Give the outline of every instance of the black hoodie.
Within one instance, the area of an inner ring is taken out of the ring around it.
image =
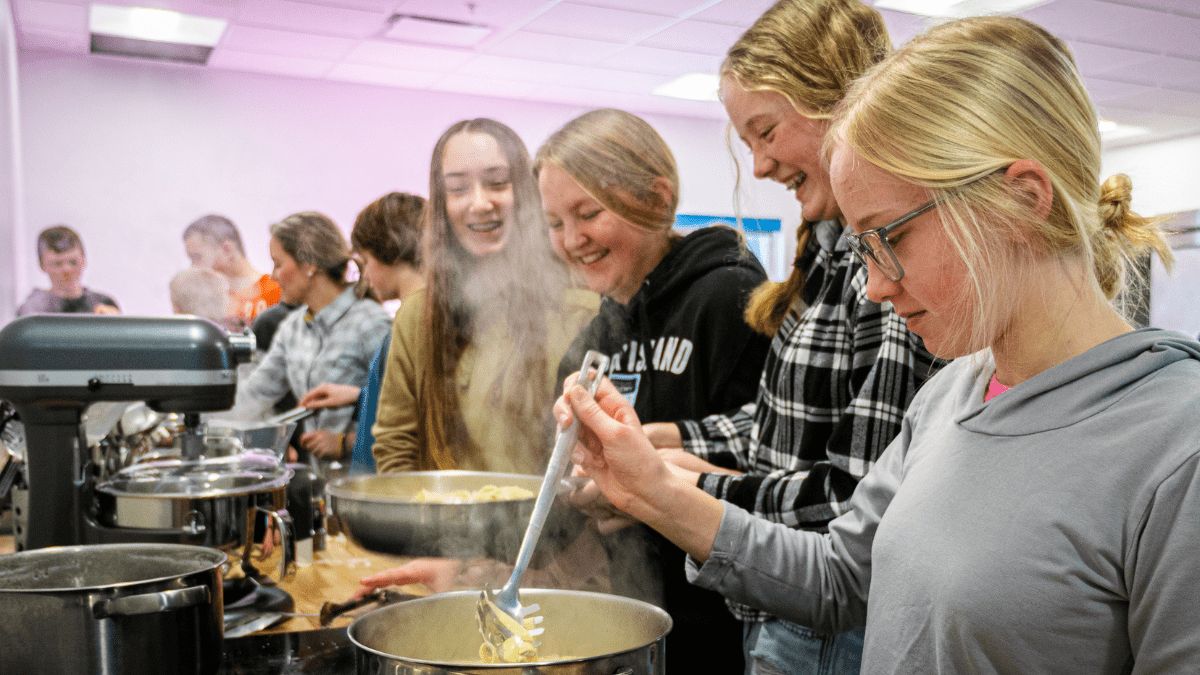
[[[768,278],[758,260],[741,246],[737,232],[726,227],[710,227],[693,232],[674,245],[626,306],[604,297],[598,316],[578,335],[559,365],[559,383],[578,368],[587,349],[596,349],[610,355],[609,379],[630,399],[642,423],[698,419],[711,414],[731,411],[754,400],[770,339],[751,330],[742,317],[750,292]],[[604,539],[612,570],[613,592],[652,601],[659,595],[675,624],[667,640],[669,673],[742,673],[742,624],[728,613],[721,595],[689,584],[684,573],[685,553],[646,527],[624,529]],[[660,579],[648,579],[639,565],[624,564],[644,554],[662,569]]]
[[[752,331],[742,317],[750,292],[767,278],[759,261],[741,247],[737,231],[724,227],[709,227],[693,232],[675,244],[645,280],[627,306],[604,297],[598,315],[576,337],[559,366],[559,382],[578,369],[585,351],[595,349],[611,356],[609,378],[630,400],[643,423],[698,419],[711,414],[731,411],[754,399],[770,339]]]

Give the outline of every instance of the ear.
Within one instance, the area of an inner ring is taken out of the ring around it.
[[[1043,222],[1048,219],[1053,203],[1053,187],[1047,171],[1041,163],[1031,159],[1021,159],[1012,163],[1005,172],[1005,181],[1014,188],[1026,203],[1031,212],[1032,219],[1036,222]]]
[[[676,197],[675,190],[668,179],[662,176],[654,178],[650,185],[650,189],[657,197],[657,203],[653,206],[666,211],[674,201]]]

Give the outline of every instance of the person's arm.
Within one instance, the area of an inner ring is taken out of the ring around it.
[[[293,327],[286,328],[281,324],[279,333],[273,341],[265,356],[244,381],[238,383],[236,397],[235,409],[245,410],[272,405],[290,391],[290,385],[287,376],[288,359],[286,342]]]
[[[680,447],[691,454],[717,465],[732,468],[744,473],[750,469],[747,460],[752,439],[752,431],[757,402],[749,402],[729,414],[714,414],[699,420],[684,420],[673,424],[680,439]]]
[[[1196,631],[1196,608],[1200,606],[1200,567],[1196,563],[1196,553],[1200,548],[1200,530],[1195,525],[1200,512],[1200,458],[1193,455],[1158,487],[1131,550],[1129,566],[1125,577],[1129,590],[1128,637],[1138,673],[1171,673],[1200,672],[1200,631]]]
[[[359,300],[354,303],[325,339],[321,356],[324,372],[315,367],[312,375],[317,381],[330,382],[360,388],[366,384],[371,360],[377,348],[390,328],[391,318],[377,303],[369,300]],[[322,429],[338,434],[349,433],[354,427],[352,419],[354,411],[349,405],[341,407],[320,409],[314,419],[314,428]],[[357,395],[350,402],[357,399]]]
[[[818,342],[839,344],[841,352],[822,362],[810,360],[786,365],[797,370],[805,382],[796,382],[796,399],[787,399],[777,392],[760,400],[760,427],[778,428],[790,425],[786,434],[757,439],[759,456],[774,453],[776,465],[791,461],[794,466],[769,472],[736,476],[714,473],[702,475],[698,484],[707,492],[769,520],[793,527],[819,528],[847,510],[855,487],[899,432],[903,415],[919,385],[935,371],[931,358],[909,332],[900,316],[865,298],[865,270],[858,266],[844,293],[831,304],[808,310],[821,315],[809,320],[844,327],[845,335],[834,341],[825,327],[819,332],[802,326],[795,329],[783,353],[804,356],[819,351]],[[769,445],[778,438],[791,441],[791,447],[774,448]],[[823,389],[812,386],[811,381],[826,383]],[[843,317],[835,325],[830,318]]]
[[[325,382],[311,389],[300,398],[298,405],[311,409],[317,409],[347,406],[355,403],[360,399],[361,387],[352,385]]]
[[[423,327],[424,304],[422,293],[416,293],[401,306],[394,323],[391,343],[388,353],[372,434],[375,440],[372,452],[379,473],[417,469],[420,445],[420,399],[421,373],[428,336]]]

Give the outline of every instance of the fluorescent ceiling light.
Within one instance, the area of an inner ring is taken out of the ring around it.
[[[474,45],[492,32],[492,28],[485,25],[432,17],[397,14],[389,19],[391,25],[383,35],[388,38],[405,41],[456,47],[469,47]]]
[[[1046,0],[876,0],[874,8],[892,10],[932,17],[962,17],[991,14],[1016,13],[1048,1]]]
[[[656,95],[692,100],[707,101],[718,101],[719,78],[716,74],[696,73],[684,75],[657,87],[652,91]]]
[[[139,7],[121,7],[93,4],[90,9],[90,32],[94,35],[102,35],[140,40],[212,47],[218,43],[226,27],[226,20],[189,15],[172,11]]]
[[[1103,141],[1110,141],[1142,135],[1149,133],[1148,129],[1141,127],[1120,124],[1114,121],[1105,119],[1098,119],[1098,127]]]

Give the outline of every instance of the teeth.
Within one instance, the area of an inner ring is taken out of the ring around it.
[[[607,254],[607,250],[583,256],[579,256],[579,260],[585,264],[590,264],[602,258]]]
[[[806,179],[806,174],[802,173],[799,174],[791,181],[786,185],[789,191],[794,191],[798,189],[803,184]]]
[[[488,221],[490,222],[470,224],[467,225],[468,229],[474,232],[484,233],[494,231],[503,225],[502,221]]]

